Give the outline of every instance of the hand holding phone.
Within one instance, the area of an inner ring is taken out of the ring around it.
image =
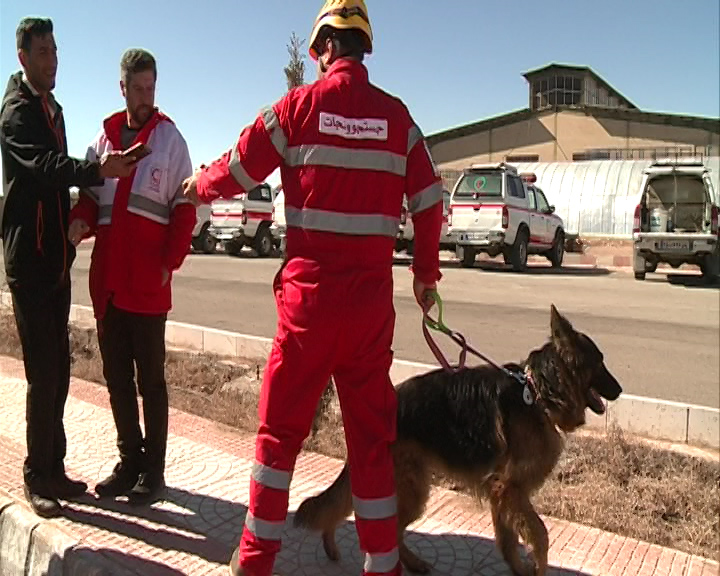
[[[125,150],[122,154],[125,157],[133,157],[136,163],[137,162],[149,155],[151,153],[151,149],[142,142],[138,142],[138,143]]]

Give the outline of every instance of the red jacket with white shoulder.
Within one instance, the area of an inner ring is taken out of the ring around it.
[[[82,218],[91,228],[86,237],[96,235],[90,269],[90,293],[96,318],[103,319],[109,299],[119,309],[138,314],[165,314],[171,309],[171,276],[182,264],[188,252],[196,217],[195,207],[183,196],[181,183],[194,173],[187,145],[174,123],[157,110],[138,133],[134,143],[142,142],[151,148],[151,154],[138,162],[130,177],[118,179],[106,179],[102,186],[81,189],[78,203],[71,212],[70,221]],[[122,150],[121,130],[126,121],[126,111],[121,111],[105,119],[103,128],[88,149],[87,158],[93,160],[112,150]],[[171,274],[166,284],[162,284],[163,268]]]
[[[430,283],[439,279],[439,240],[442,223],[442,186],[422,134],[402,101],[387,94],[369,82],[367,70],[361,62],[341,58],[331,65],[324,78],[312,84],[293,89],[271,107],[261,112],[254,123],[243,130],[238,141],[228,152],[203,170],[198,179],[198,195],[202,201],[208,203],[220,196],[228,198],[254,188],[279,166],[285,195],[285,212],[287,224],[287,257],[300,256],[335,265],[347,262],[347,267],[390,267],[403,203],[403,194],[407,197],[415,228],[414,274],[423,282]]]

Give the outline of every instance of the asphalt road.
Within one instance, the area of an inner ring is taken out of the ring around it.
[[[498,361],[518,361],[545,341],[549,333],[549,309],[552,302],[576,327],[593,338],[605,355],[606,363],[622,384],[626,393],[715,407],[720,405],[720,289],[706,286],[693,274],[650,274],[645,282],[636,282],[629,273],[583,268],[568,268],[558,272],[544,266],[531,267],[529,273],[519,275],[492,265],[463,270],[454,261],[443,264],[444,277],[440,285],[446,324],[463,333],[471,344]],[[220,253],[211,256],[191,255],[174,279],[174,308],[169,317],[174,320],[272,338],[277,322],[270,284],[280,262],[277,258],[259,259],[249,255],[236,259]],[[422,336],[419,311],[413,299],[411,277],[406,259],[398,259],[395,268],[395,305],[397,317],[394,345],[395,359],[436,363]],[[73,269],[74,303],[89,305],[88,282],[89,250],[80,250]],[[441,344],[449,356],[457,354],[453,344],[439,336]]]

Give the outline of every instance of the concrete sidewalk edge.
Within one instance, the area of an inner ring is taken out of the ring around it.
[[[705,448],[720,449],[720,409],[632,395],[622,395],[619,399],[610,404],[605,414],[599,416],[589,412],[587,424],[590,429],[606,431],[615,425],[627,432],[651,439],[671,442]],[[240,358],[267,358],[270,352],[272,339],[173,321],[168,321],[166,329],[166,343],[170,347]],[[391,365],[390,376],[395,385],[411,377],[440,367],[435,365],[395,359]],[[79,326],[94,328],[95,324],[92,308],[87,306],[72,305],[69,320]],[[3,290],[0,294],[0,306],[11,306],[11,296]]]
[[[34,514],[26,503],[16,500],[0,489],[0,575],[9,576],[135,576],[123,567],[93,548],[83,545],[82,541],[51,520],[45,520]]]

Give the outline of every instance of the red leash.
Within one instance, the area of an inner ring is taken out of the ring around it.
[[[445,370],[451,373],[455,373],[465,368],[467,352],[471,353],[527,387],[529,379],[528,375],[514,372],[498,364],[468,344],[466,339],[461,333],[451,330],[443,321],[443,313],[442,300],[437,291],[432,290],[428,294],[438,306],[438,319],[434,320],[426,310],[423,316],[422,328],[426,342],[438,361]],[[451,365],[431,336],[428,327],[445,334],[461,348],[457,367]]]

